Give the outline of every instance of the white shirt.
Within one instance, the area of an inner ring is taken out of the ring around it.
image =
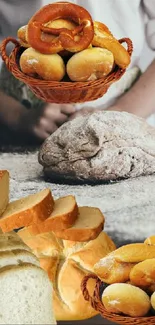
[[[137,65],[142,53],[145,40],[145,36],[150,47],[155,50],[155,0],[72,0],[71,2],[78,4],[86,8],[91,13],[93,20],[101,21],[106,24],[117,39],[124,37],[129,37],[133,42],[134,50],[130,66],[124,77],[118,82],[111,86],[107,94],[95,102],[85,103],[85,106],[91,106],[96,107],[101,106],[105,108],[113,103],[117,97],[121,95],[128,86],[134,73],[134,67]],[[41,5],[41,0],[28,0],[24,1],[20,0],[0,0],[0,30],[2,34],[0,38],[5,37],[11,34],[15,35],[18,28],[28,22],[28,20]],[[43,0],[42,5],[54,2],[56,1]],[[147,20],[144,18],[147,13]],[[81,106],[76,105],[79,109]]]

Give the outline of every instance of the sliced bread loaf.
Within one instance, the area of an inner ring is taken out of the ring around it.
[[[63,197],[56,200],[55,201],[54,209],[52,213],[49,218],[47,218],[44,222],[38,223],[34,223],[28,228],[31,233],[35,235],[40,233],[44,233],[56,230],[63,230],[72,226],[75,222],[78,216],[78,207],[74,196],[70,195],[69,196]]]
[[[44,220],[49,217],[53,210],[54,202],[51,192],[48,188],[36,194],[33,194],[18,200],[11,202],[7,207],[0,219],[0,226],[3,232],[8,232],[12,230],[21,228],[22,227],[27,226],[33,223],[38,223]]]
[[[88,207],[79,207],[79,213],[78,218],[73,226],[67,229],[54,231],[54,232],[58,238],[61,238],[65,240],[76,241],[83,242],[91,240],[97,238],[97,237],[100,233],[104,227],[104,221],[105,221],[104,217],[102,213],[98,208]]]
[[[9,201],[9,175],[8,171],[5,170],[1,171],[0,172],[0,217],[5,210]]]
[[[5,267],[0,269],[0,281],[1,285],[0,298],[0,324],[36,324],[41,325],[48,324],[52,325],[56,324],[53,310],[52,301],[52,285],[50,281],[46,272],[40,268],[34,265],[28,264],[22,264],[24,265],[11,266]]]

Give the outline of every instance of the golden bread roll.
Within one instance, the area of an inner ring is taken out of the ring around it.
[[[19,40],[19,41],[22,46],[27,48],[31,46],[28,44],[27,35],[27,25],[24,26],[20,27],[17,32],[17,36]]]
[[[94,264],[102,257],[108,254],[115,249],[115,245],[111,239],[106,233],[102,232],[100,234],[96,239],[86,242],[78,242],[58,239],[54,233],[48,233],[36,235],[31,235],[28,231],[20,230],[18,233],[28,247],[30,247],[34,253],[39,258],[42,268],[46,270],[53,284],[54,292],[54,308],[56,319],[61,321],[80,320],[90,318],[98,314],[90,305],[90,303],[85,301],[81,289],[81,283],[84,276],[93,271]],[[94,289],[95,280],[88,281],[88,288],[91,294]]]
[[[82,51],[73,55],[69,60],[67,64],[67,73],[71,81],[87,81],[96,80],[100,78],[106,77],[112,70],[114,66],[114,58],[113,54],[109,51],[105,49],[97,48],[91,48]]]
[[[48,55],[42,54],[36,51],[32,48],[27,48],[22,54],[20,58],[20,62],[19,62],[22,72],[29,76],[49,81],[61,81],[65,75],[65,65],[63,60],[60,55],[56,54]]]
[[[53,28],[57,29],[64,28],[71,30],[73,30],[76,26],[77,25],[73,22],[68,20],[62,19],[56,19],[58,20],[51,21],[44,25],[45,26],[49,28]],[[17,33],[18,38],[21,45],[25,47],[31,47],[28,42],[27,29],[27,25],[20,27]],[[50,42],[54,41],[57,37],[57,36],[50,34],[42,32],[41,36],[41,40],[43,41]]]
[[[155,292],[154,292],[151,297],[151,305],[154,310],[155,310]]]
[[[155,236],[150,236],[152,237],[148,237],[145,241],[144,243],[148,245],[155,245]]]
[[[97,262],[94,266],[94,271],[101,280],[106,283],[109,284],[124,282],[127,282],[129,279],[130,273],[132,269],[135,264],[129,263],[123,263],[117,262],[113,255],[113,253],[112,253],[102,258],[101,258],[99,262]]]
[[[150,260],[146,260],[134,266],[130,273],[130,279],[132,283],[133,284],[140,287],[147,287],[153,285],[151,284],[155,284],[155,259],[148,259]]]
[[[102,295],[102,300],[103,304],[107,311],[111,313],[122,314],[127,315],[133,317],[141,317],[147,315],[150,309],[151,309],[151,305],[149,297],[144,291],[139,288],[133,286],[129,284],[124,284],[120,283],[118,284],[113,284],[107,287],[104,291]]]
[[[150,259],[155,258],[155,246],[150,246],[143,243],[134,243],[136,244],[131,244],[123,246],[117,249],[113,254],[113,255],[118,262],[133,263],[138,263],[143,261],[147,259]]]

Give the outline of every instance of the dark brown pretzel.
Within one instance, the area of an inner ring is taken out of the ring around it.
[[[77,52],[81,51],[85,49],[89,46],[93,39],[94,35],[94,28],[92,19],[89,13],[84,8],[74,4],[66,2],[59,2],[45,6],[36,13],[31,19],[28,24],[28,28],[27,32],[29,45],[35,49],[40,52],[46,54],[58,53],[64,49],[73,52]],[[51,28],[44,26],[44,25],[51,21],[58,19],[59,18],[70,19],[78,25],[74,30],[62,29],[57,29]],[[51,33],[49,34],[57,35],[58,37],[55,41],[51,43],[41,40],[41,32]],[[74,36],[82,32],[82,34],[80,38],[75,42]]]

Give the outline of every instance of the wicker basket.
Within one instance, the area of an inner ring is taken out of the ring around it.
[[[106,77],[95,81],[83,82],[75,82],[61,81],[63,82],[47,81],[37,79],[27,76],[23,73],[21,71],[19,67],[19,60],[20,56],[24,49],[20,45],[17,40],[9,37],[2,42],[1,47],[1,51],[2,57],[7,67],[12,74],[18,79],[27,85],[36,96],[41,99],[47,102],[54,103],[76,103],[92,101],[97,99],[103,96],[111,85],[122,77],[126,70],[120,69],[117,65],[114,71]],[[127,43],[127,50],[130,56],[131,56],[133,50],[132,41],[128,38],[124,38],[119,40],[120,43]],[[9,42],[12,42],[15,46],[15,47],[8,58],[6,51],[6,47]]]
[[[118,324],[135,325],[139,325],[137,324],[144,325],[155,325],[155,317],[141,317],[135,318],[122,316],[110,313],[107,312],[102,303],[100,297],[101,288],[103,284],[102,283],[96,275],[92,274],[89,275],[84,277],[84,278],[81,285],[83,295],[86,301],[89,301],[91,305],[94,309],[98,311],[103,318]],[[89,279],[94,279],[96,280],[96,284],[94,292],[93,297],[90,296],[88,291],[87,288],[87,283]]]

